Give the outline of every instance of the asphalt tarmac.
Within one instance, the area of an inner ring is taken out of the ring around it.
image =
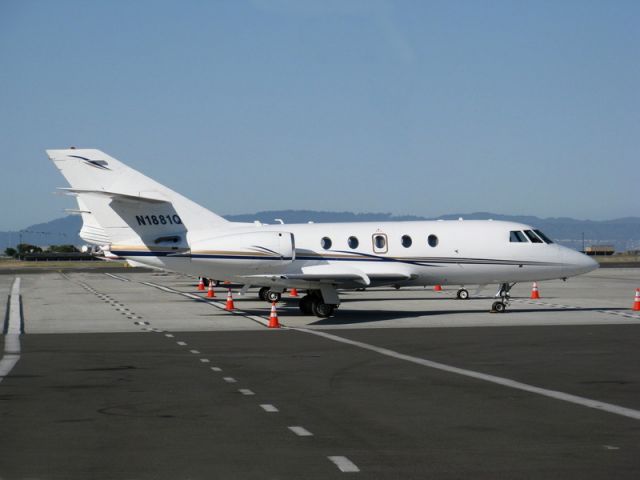
[[[217,302],[206,302],[189,278],[145,272],[112,273],[81,272],[19,275],[24,334],[20,335],[19,361],[0,380],[0,479],[280,479],[357,477],[378,479],[546,478],[639,478],[640,466],[640,314],[630,309],[640,277],[639,269],[608,269],[564,282],[541,282],[541,300],[528,299],[529,284],[514,288],[514,301],[506,314],[488,314],[492,291],[465,301],[455,300],[454,286],[439,294],[427,289],[377,290],[347,293],[336,317],[324,320],[300,315],[293,299],[287,297],[278,307],[283,329],[266,329],[269,306],[255,299],[255,291],[234,300],[240,312],[223,311],[224,289],[216,290]],[[6,311],[5,332],[16,313],[7,308],[16,276],[0,274],[0,306]]]

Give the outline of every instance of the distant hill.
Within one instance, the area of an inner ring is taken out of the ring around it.
[[[533,225],[561,244],[578,250],[582,249],[582,237],[584,233],[585,245],[606,244],[613,245],[617,251],[623,251],[640,249],[640,217],[629,217],[602,221],[580,220],[569,218],[540,218],[533,216],[503,215],[486,212],[476,212],[469,214],[450,214],[441,216],[434,219],[489,219],[511,221]],[[229,215],[224,216],[231,221],[252,222],[257,220],[263,223],[275,223],[276,217],[287,223],[306,223],[310,221],[317,223],[371,221],[400,221],[431,220],[435,218],[412,216],[396,216],[389,213],[369,213],[335,212],[303,210],[283,210],[279,211],[264,211],[253,214]],[[49,222],[30,226],[24,229],[22,235],[22,242],[39,245],[66,244],[80,245],[84,243],[77,235],[81,227],[81,217],[71,215]],[[0,232],[0,251],[17,244],[20,236],[20,232]]]
[[[20,231],[0,232],[0,253],[4,252],[5,248],[16,245],[21,242],[40,246],[64,244],[81,245],[85,242],[78,236],[82,223],[81,217],[76,215],[70,215],[48,222],[29,226]]]

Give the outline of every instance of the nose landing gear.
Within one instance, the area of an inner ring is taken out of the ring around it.
[[[510,292],[511,288],[515,285],[515,283],[511,284],[507,283],[502,283],[498,292],[496,296],[502,299],[494,302],[490,311],[492,313],[505,313],[506,309],[510,302]]]
[[[264,287],[259,290],[259,298],[264,301],[267,301],[268,303],[279,302],[281,298],[281,293],[277,291],[273,291],[268,287]]]

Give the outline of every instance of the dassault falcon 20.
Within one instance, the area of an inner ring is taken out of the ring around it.
[[[528,225],[499,221],[431,221],[304,224],[272,224],[230,222],[96,149],[46,150],[49,157],[71,186],[62,190],[76,196],[83,223],[80,235],[87,242],[98,246],[107,253],[156,268],[230,281],[244,285],[245,292],[250,286],[261,287],[260,297],[273,302],[289,287],[308,291],[299,304],[302,313],[326,317],[332,315],[340,303],[338,291],[376,286],[477,285],[498,284],[500,300],[493,303],[492,311],[503,312],[508,304],[510,288],[517,282],[565,278],[589,272],[597,268],[597,263],[585,255],[554,243],[544,234]],[[465,289],[461,289],[458,296],[469,296]]]

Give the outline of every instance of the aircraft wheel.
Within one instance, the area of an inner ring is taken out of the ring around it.
[[[266,295],[267,299],[267,301],[271,303],[275,302],[279,302],[281,298],[281,293],[279,292],[271,291],[269,290]]]
[[[299,303],[299,307],[301,311],[304,315],[311,315],[313,312],[312,304],[312,300],[310,296],[306,295],[300,299]]]
[[[317,301],[312,303],[313,313],[317,316],[321,318],[325,318],[329,317],[333,314],[335,309],[335,305],[327,304],[321,301]]]
[[[259,291],[259,293],[258,294],[260,299],[264,301],[268,301],[267,298],[267,294],[269,291],[269,287],[262,287]]]
[[[492,308],[492,312],[500,313],[504,313],[506,309],[506,305],[502,302],[501,301],[497,301],[493,303]]]
[[[469,298],[469,292],[465,289],[459,289],[457,292],[457,298],[463,300],[465,300]]]

